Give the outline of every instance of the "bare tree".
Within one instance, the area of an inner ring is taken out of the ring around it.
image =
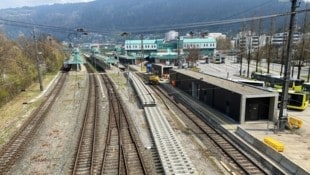
[[[304,64],[307,60],[305,58],[306,53],[305,52],[306,41],[307,39],[306,33],[309,32],[309,27],[308,12],[306,12],[304,16],[302,32],[301,42],[300,43],[296,45],[296,51],[297,51],[295,55],[295,59],[297,63],[298,71],[297,75],[297,79],[301,79],[300,78],[301,69]]]
[[[196,47],[192,47],[190,48],[189,48],[186,50],[188,53],[186,60],[186,62],[192,62],[190,63],[194,66],[192,67],[195,67],[197,60],[200,58],[200,54],[199,49],[195,48]]]
[[[287,44],[287,35],[284,35],[283,38],[282,46],[281,50],[282,48],[281,57],[281,62],[280,60],[281,67],[280,72],[280,76],[282,76],[284,66],[285,56],[285,47]],[[287,30],[287,23],[288,19],[289,18],[285,17],[285,20],[283,24],[283,34],[285,34]]]
[[[262,19],[259,19],[258,24],[258,28],[257,32],[258,38],[258,46],[256,52],[256,67],[255,71],[258,72],[258,64],[260,60],[260,41],[262,26]]]
[[[252,48],[253,44],[253,36],[255,36],[254,30],[255,26],[255,21],[252,21],[251,24],[250,31],[249,31],[247,39],[248,39],[247,44],[248,44],[247,49],[248,53],[247,54],[247,78],[249,78],[250,69],[250,65],[252,57],[251,57],[253,46]]]
[[[241,37],[238,44],[239,50],[239,56],[240,66],[239,75],[242,76],[242,70],[243,56],[245,53],[244,54],[246,45],[246,39],[245,35],[246,31],[246,25],[244,21],[242,27],[241,36],[239,37]]]
[[[272,36],[274,35],[275,31],[275,18],[272,18],[271,21],[270,27],[270,31],[269,33],[270,37],[269,41],[267,45],[267,55],[266,59],[267,61],[267,73],[270,73],[270,65],[272,60],[271,57],[273,49],[272,40]]]
[[[216,45],[217,48],[215,49],[220,50],[229,50],[233,47],[231,47],[231,42],[229,38],[225,38],[219,37],[221,38],[217,38],[216,41],[217,44]]]

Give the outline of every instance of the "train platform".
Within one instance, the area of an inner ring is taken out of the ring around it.
[[[310,174],[310,166],[309,162],[310,156],[310,107],[303,111],[288,111],[289,116],[293,116],[302,120],[303,124],[301,128],[293,131],[289,130],[285,130],[284,132],[279,132],[272,121],[264,121],[246,122],[243,124],[239,124],[230,119],[228,116],[200,102],[195,101],[204,108],[199,110],[208,116],[208,120],[220,126],[221,130],[224,130],[232,136],[235,141],[244,143],[248,149],[246,152],[250,152],[250,148],[259,155],[263,156],[265,160],[271,161],[274,166],[282,170],[287,174],[294,174],[303,175]],[[284,145],[284,152],[277,152],[263,142],[265,137],[270,137],[280,142]],[[186,95],[180,90],[169,84],[165,84],[164,86],[175,93]]]
[[[286,130],[283,132],[279,132],[273,123],[265,121],[247,122],[243,125],[238,126],[235,132],[238,136],[257,149],[261,152],[265,153],[269,157],[284,167],[288,170],[293,174],[310,174],[310,110],[310,106],[306,110],[302,111],[288,111],[289,116],[292,116],[302,120],[302,127],[299,129],[290,130]],[[284,147],[284,151],[282,152],[271,151],[271,150],[265,148],[266,144],[262,144],[265,137],[270,137],[282,143]]]
[[[235,137],[235,140],[243,142],[249,149],[253,149],[258,154],[263,156],[267,160],[271,161],[274,166],[277,167],[287,174],[294,174],[303,175],[310,174],[310,107],[303,111],[298,111],[288,110],[288,115],[302,120],[302,126],[300,129],[290,130],[286,130],[280,133],[273,121],[262,120],[250,122],[246,122],[243,124],[239,124],[233,121],[227,116],[212,108],[204,104],[197,102],[204,106],[208,117],[219,125],[230,134]],[[263,138],[270,137],[283,144],[284,148],[283,152],[278,152],[265,144]],[[174,93],[184,94],[182,91],[167,83],[164,86],[169,89],[175,91]],[[140,72],[140,67],[134,65],[130,67]]]

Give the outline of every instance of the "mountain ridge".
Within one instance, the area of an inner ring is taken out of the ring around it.
[[[279,3],[275,0],[273,1],[267,0],[262,2],[261,0],[253,0],[249,1],[245,0],[219,0],[215,1],[197,0],[192,1],[186,0],[142,0],[116,0],[112,1],[106,0],[98,0],[86,3],[48,5],[35,7],[28,7],[12,9],[0,10],[0,14],[1,18],[14,21],[22,21],[27,23],[31,23],[52,26],[60,26],[66,28],[83,28],[94,31],[105,33],[112,31],[127,31],[131,32],[147,30],[163,25],[172,26],[179,24],[189,24],[210,21],[234,19],[272,14],[278,12],[286,12],[290,10],[290,3]],[[241,29],[241,24],[236,25],[222,26],[212,26],[204,27],[205,30],[222,32],[232,27],[234,30]],[[2,29],[9,33],[16,35],[24,31],[16,27],[8,27],[2,24]]]

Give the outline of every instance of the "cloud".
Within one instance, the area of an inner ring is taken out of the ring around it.
[[[93,0],[13,0],[1,0],[0,7],[0,9],[11,8],[21,7],[26,6],[32,6],[47,5],[51,5],[57,3],[65,4],[66,3],[73,3],[86,2],[95,1]]]

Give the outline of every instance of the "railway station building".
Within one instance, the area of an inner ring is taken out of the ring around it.
[[[201,57],[206,56],[212,57],[215,53],[216,47],[216,39],[212,37],[204,37],[182,36],[178,37],[178,32],[171,31],[166,34],[165,38],[161,39],[146,39],[126,40],[124,44],[124,52],[126,56],[132,56],[139,60],[143,57],[144,60],[146,58],[153,61],[150,62],[169,64],[174,64],[179,63],[180,60],[184,61],[189,52],[194,49],[198,51]]]
[[[170,80],[174,86],[205,104],[217,110],[238,123],[242,124],[249,121],[257,121],[261,120],[272,121],[277,122],[277,113],[278,93],[271,92],[252,86],[217,77],[210,75],[197,72],[190,71],[183,69],[174,69],[170,71]]]

